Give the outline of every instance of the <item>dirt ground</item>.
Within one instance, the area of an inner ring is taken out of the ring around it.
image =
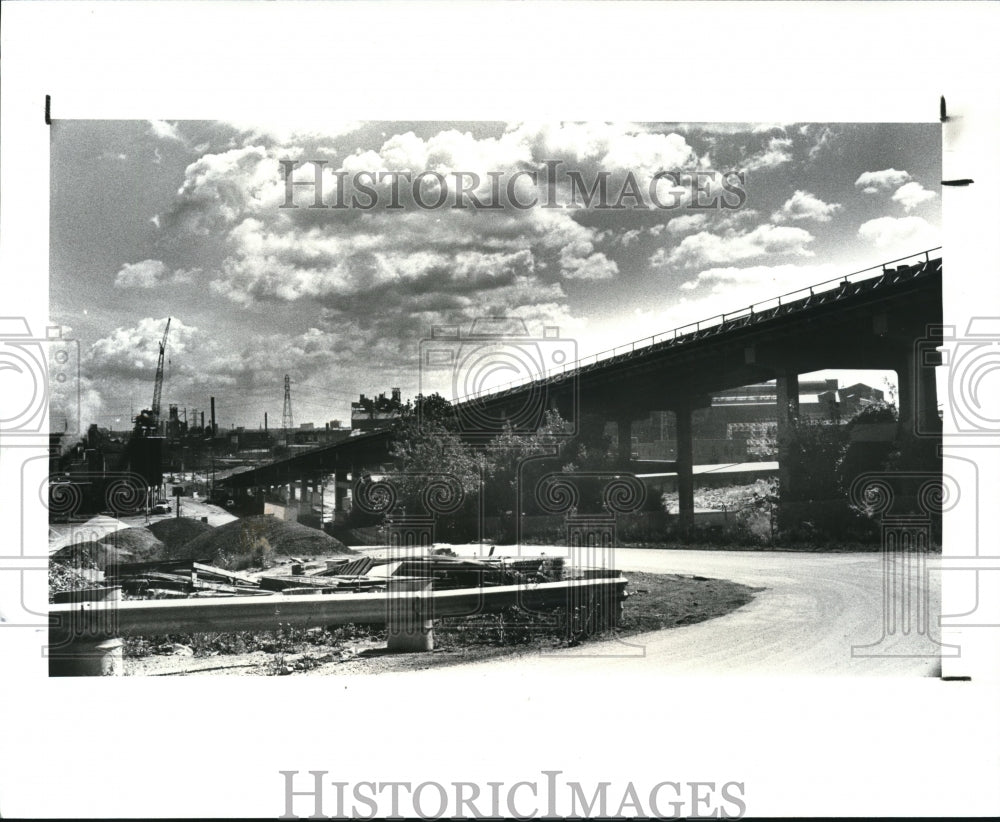
[[[440,619],[434,629],[435,649],[431,652],[399,654],[386,652],[384,630],[358,626],[332,630],[323,628],[234,634],[205,634],[127,639],[125,647],[125,675],[138,676],[200,675],[351,675],[445,667],[503,656],[518,656],[577,645],[589,638],[567,635],[564,628],[552,629],[550,620],[536,620],[511,615],[482,617],[478,620]],[[625,571],[629,593],[621,626],[590,639],[630,636],[697,623],[723,615],[749,603],[757,589],[725,580],[691,575],[665,575]]]

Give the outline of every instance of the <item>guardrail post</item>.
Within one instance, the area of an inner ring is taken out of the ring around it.
[[[409,579],[390,579],[387,591],[387,650],[397,652],[415,652],[432,651],[434,647],[432,611],[432,580],[423,578]],[[401,597],[399,593],[409,593],[414,592],[414,596]]]

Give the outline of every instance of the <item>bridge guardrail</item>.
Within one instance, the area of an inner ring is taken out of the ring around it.
[[[888,266],[922,257],[917,264],[922,267],[913,272],[914,277],[931,262],[930,254],[943,248],[939,246],[882,263],[757,302],[747,306],[690,323],[582,358],[543,375],[540,380],[556,380],[572,372],[581,373],[590,368],[639,351],[648,351],[664,344],[668,345],[721,331],[725,327],[737,327],[770,318],[786,311],[854,296],[867,284],[876,287],[888,273]],[[527,379],[509,383],[453,400],[455,405],[490,397],[497,397],[539,380]],[[804,300],[805,305],[796,306]]]

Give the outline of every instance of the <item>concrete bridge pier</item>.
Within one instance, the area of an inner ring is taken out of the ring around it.
[[[940,359],[940,354],[935,350],[926,350],[914,346],[902,350],[895,359],[894,368],[897,375],[898,391],[899,434],[903,437],[916,433],[940,433],[941,428],[938,413],[935,368]]]
[[[799,420],[799,388],[798,373],[786,371],[778,374],[776,381],[776,406],[779,480],[780,484],[779,525],[785,523],[788,508],[783,504],[796,501],[790,453],[791,446]]]
[[[692,425],[693,404],[689,398],[676,403],[673,409],[675,416],[677,440],[677,457],[676,462],[679,520],[682,534],[686,536],[692,532],[694,524],[693,438]]]
[[[332,522],[336,523],[338,514],[341,508],[342,493],[340,475],[335,470],[331,476],[332,482],[328,483],[332,488],[332,509],[333,511]]]
[[[620,416],[616,418],[618,442],[618,462],[622,468],[628,469],[632,458],[631,446],[632,442],[632,420],[631,416]]]
[[[788,453],[791,438],[795,432],[799,417],[799,388],[798,375],[793,372],[784,372],[776,377],[776,411],[779,471],[782,495],[791,488]]]

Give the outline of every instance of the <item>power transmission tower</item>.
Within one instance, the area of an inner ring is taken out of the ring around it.
[[[284,400],[282,426],[286,433],[293,428],[293,420],[290,387],[290,377],[286,374],[284,378]]]

